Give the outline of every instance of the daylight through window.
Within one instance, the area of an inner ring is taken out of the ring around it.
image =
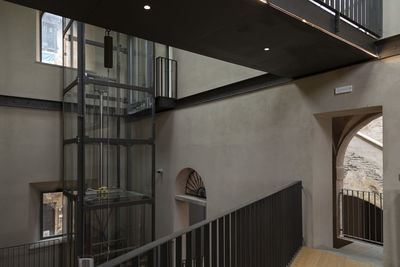
[[[63,202],[63,192],[51,192],[49,193],[43,193],[42,196],[41,214],[42,218],[41,223],[41,235],[42,239],[57,236],[62,235],[63,231],[64,207]]]
[[[63,21],[62,17],[48,13],[43,13],[41,17],[41,62],[47,63],[51,64],[62,65],[62,29]]]

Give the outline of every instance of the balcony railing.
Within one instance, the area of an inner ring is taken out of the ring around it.
[[[33,243],[18,245],[10,247],[0,248],[0,267],[58,267],[75,266],[74,255],[74,249],[71,245],[70,239],[65,235],[65,236]]]
[[[164,97],[173,99],[177,98],[177,61],[168,58],[160,57],[156,57],[156,97]]]
[[[383,17],[383,5],[382,0],[308,0],[310,1],[319,4],[337,14],[344,19],[358,27],[366,32],[367,32],[378,37],[382,37]]]
[[[214,267],[218,266],[241,267],[253,267],[266,266],[283,267],[288,265],[302,245],[302,187],[301,182],[297,182],[257,201],[242,206],[235,210],[224,213],[219,216],[194,225],[181,231],[160,239],[100,265],[99,267],[123,266],[146,267]]]
[[[383,194],[381,193],[362,191],[343,189],[339,194],[338,210],[340,211],[341,216],[339,232],[341,236],[347,237],[380,245],[383,245]]]

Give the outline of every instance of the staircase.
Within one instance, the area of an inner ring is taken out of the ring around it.
[[[288,266],[303,244],[302,231],[302,187],[301,182],[296,182],[273,192],[267,196],[202,222],[158,240],[99,265],[99,267],[125,266],[146,267],[204,267],[216,266],[235,267],[253,267],[268,266],[281,267]]]

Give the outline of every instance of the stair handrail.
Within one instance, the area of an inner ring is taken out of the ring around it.
[[[297,180],[288,184],[278,187],[273,190],[265,195],[244,203],[236,207],[224,212],[198,223],[173,233],[164,237],[158,239],[143,246],[134,250],[110,260],[109,261],[96,266],[98,267],[109,267],[116,266],[141,255],[153,249],[158,247],[163,244],[178,237],[193,231],[214,221],[232,213],[264,199],[282,191],[295,185],[301,184],[301,180]]]

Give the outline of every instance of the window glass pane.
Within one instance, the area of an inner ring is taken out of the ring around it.
[[[63,234],[63,216],[64,218],[63,209],[63,192],[54,192],[52,193],[43,193],[42,214],[42,230],[41,228],[43,238],[46,238]]]
[[[48,13],[44,13],[42,17],[41,24],[41,61],[47,63],[53,64],[62,65],[62,17]]]

